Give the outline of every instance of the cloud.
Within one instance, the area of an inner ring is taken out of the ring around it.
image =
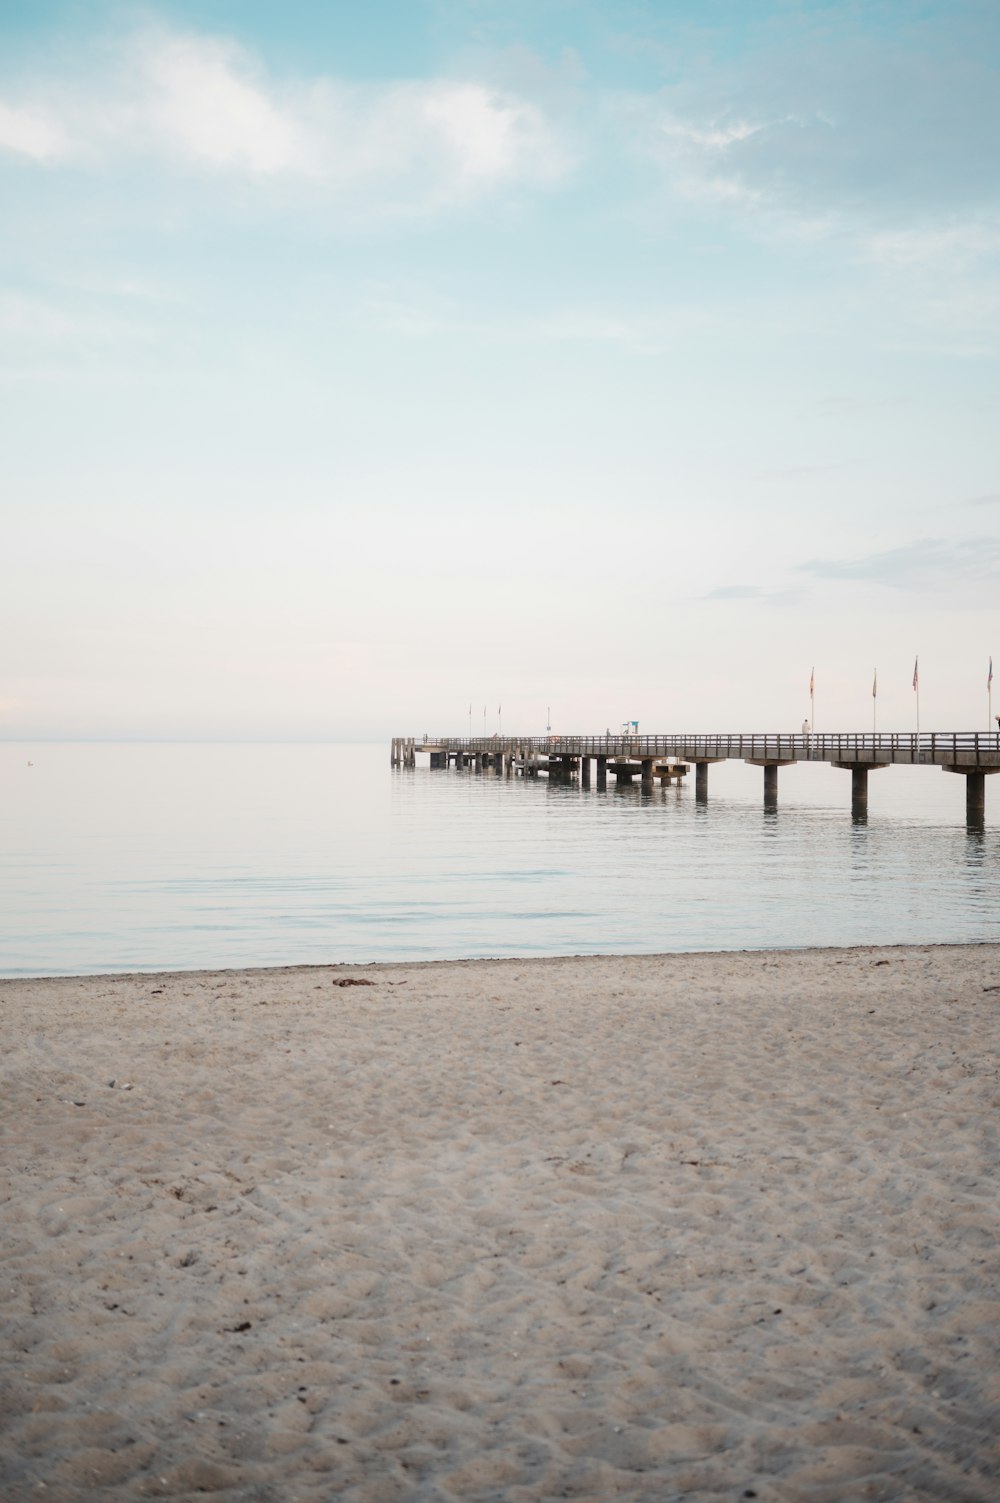
[[[66,153],[68,141],[61,127],[47,116],[45,112],[32,109],[25,109],[5,104],[0,99],[0,152],[5,151],[39,162],[48,161]]]
[[[800,564],[798,568],[818,579],[837,581],[863,581],[905,591],[925,591],[937,594],[995,580],[1000,562],[1000,537],[985,536],[963,540],[924,539],[896,548],[851,559],[813,559]]]
[[[660,129],[663,135],[700,149],[705,148],[721,152],[732,144],[745,141],[766,128],[762,125],[740,121],[727,125],[697,126],[690,122],[672,119],[668,116],[660,122]]]
[[[867,248],[866,258],[876,264],[890,269],[917,268],[961,270],[981,260],[994,257],[1000,248],[1000,225],[980,220],[969,220],[883,232],[872,236]]]
[[[44,291],[0,291],[0,382],[35,381],[60,373],[105,363],[119,356],[126,359],[134,375],[137,360],[149,356],[161,362],[168,350],[182,347],[186,338],[184,321],[177,303],[152,291],[122,283],[115,286],[61,285]]]
[[[273,80],[254,57],[234,40],[150,25],[130,35],[97,67],[22,91],[27,101],[16,106],[0,103],[0,148],[42,164],[105,168],[133,160],[161,159],[176,168],[254,178],[313,180],[331,194],[377,190],[398,207],[432,206],[506,184],[545,184],[566,173],[572,160],[544,111],[530,99],[474,78],[404,79],[360,87],[331,76]]]
[[[293,113],[269,99],[266,87],[253,78],[245,54],[232,43],[204,37],[159,35],[141,41],[135,50],[146,79],[145,100],[138,113],[150,136],[169,148],[216,168],[241,168],[256,174],[307,170],[311,164],[311,142]]]
[[[420,108],[432,132],[440,132],[443,143],[453,153],[461,175],[466,180],[479,181],[506,177],[524,171],[533,149],[545,146],[546,129],[540,111],[527,102],[499,94],[475,83],[434,85],[424,93]],[[549,166],[556,163],[549,151]]]
[[[847,5],[783,6],[781,31],[756,7],[747,7],[724,29],[706,16],[674,32],[663,70],[670,81],[656,93],[621,93],[613,110],[635,153],[658,164],[665,188],[677,199],[712,201],[763,228],[789,234],[851,234],[867,243],[867,255],[888,264],[908,264],[929,255],[990,252],[989,210],[999,204],[994,145],[1000,126],[1000,100],[993,75],[999,27],[990,6],[906,7],[892,19],[891,40],[880,22]]]
[[[414,339],[457,337],[508,345],[533,345],[588,344],[614,346],[649,353],[664,351],[693,334],[702,333],[715,322],[712,316],[694,308],[638,309],[599,305],[564,305],[525,313],[485,315],[479,310],[464,307],[453,300],[430,294],[397,294],[389,289],[374,292],[364,307],[363,318],[380,329]]]
[[[5,353],[9,354],[16,343],[23,340],[28,347],[82,345],[121,339],[140,337],[143,331],[132,319],[118,316],[106,308],[107,300],[90,299],[87,306],[74,306],[68,301],[13,292],[0,292],[0,333],[4,338]]]

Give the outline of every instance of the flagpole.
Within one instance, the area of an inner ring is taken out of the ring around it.
[[[989,660],[988,679],[987,683],[988,693],[988,730],[991,730],[993,726],[992,703],[992,681],[993,677],[992,656],[990,656]]]
[[[810,676],[810,703],[811,707],[810,714],[810,728],[814,733],[816,729],[815,714],[814,687],[814,666]]]
[[[920,711],[918,657],[917,655],[915,662],[913,680],[913,686],[916,696],[916,730],[918,741],[920,732]]]
[[[873,736],[877,735],[877,665],[873,677],[873,686],[872,690],[873,704]]]

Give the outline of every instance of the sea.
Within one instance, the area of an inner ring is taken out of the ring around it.
[[[710,767],[708,803],[696,803],[693,782],[644,792],[638,784],[606,789],[469,771],[391,768],[389,742],[373,744],[0,743],[0,974],[6,977],[484,957],[734,950],[875,944],[1000,941],[1000,778],[987,780],[985,827],[966,826],[964,778],[925,767],[893,767],[870,775],[868,821],[852,820],[850,774],[815,762],[780,770],[777,809],[763,808],[763,771],[735,762]]]

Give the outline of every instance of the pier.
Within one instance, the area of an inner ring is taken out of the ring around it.
[[[969,825],[981,825],[985,819],[985,784],[987,776],[1000,772],[1000,732],[894,733],[792,733],[706,734],[511,736],[392,738],[391,765],[414,768],[418,752],[428,756],[431,768],[467,770],[504,776],[547,777],[566,781],[578,779],[582,788],[606,789],[609,776],[626,785],[637,779],[643,789],[651,790],[657,784],[681,783],[694,767],[696,800],[707,802],[710,765],[737,759],[763,769],[763,806],[777,807],[779,769],[801,762],[822,762],[851,773],[851,816],[864,820],[868,811],[868,774],[894,766],[932,766],[966,778],[966,815]]]

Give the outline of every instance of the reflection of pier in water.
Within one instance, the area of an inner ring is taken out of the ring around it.
[[[724,760],[739,760],[763,768],[765,807],[777,806],[778,769],[804,761],[823,762],[851,773],[852,815],[862,819],[868,811],[868,773],[892,766],[934,766],[966,778],[966,817],[971,826],[985,822],[985,778],[1000,771],[1000,732],[941,733],[852,733],[629,735],[524,737],[513,736],[392,738],[391,765],[413,768],[418,753],[428,755],[431,768],[467,768],[499,775],[579,779],[582,787],[606,788],[609,775],[625,785],[638,778],[643,788],[652,789],[655,783],[680,783],[693,765],[695,772],[695,796],[700,802],[708,799],[708,766]]]

